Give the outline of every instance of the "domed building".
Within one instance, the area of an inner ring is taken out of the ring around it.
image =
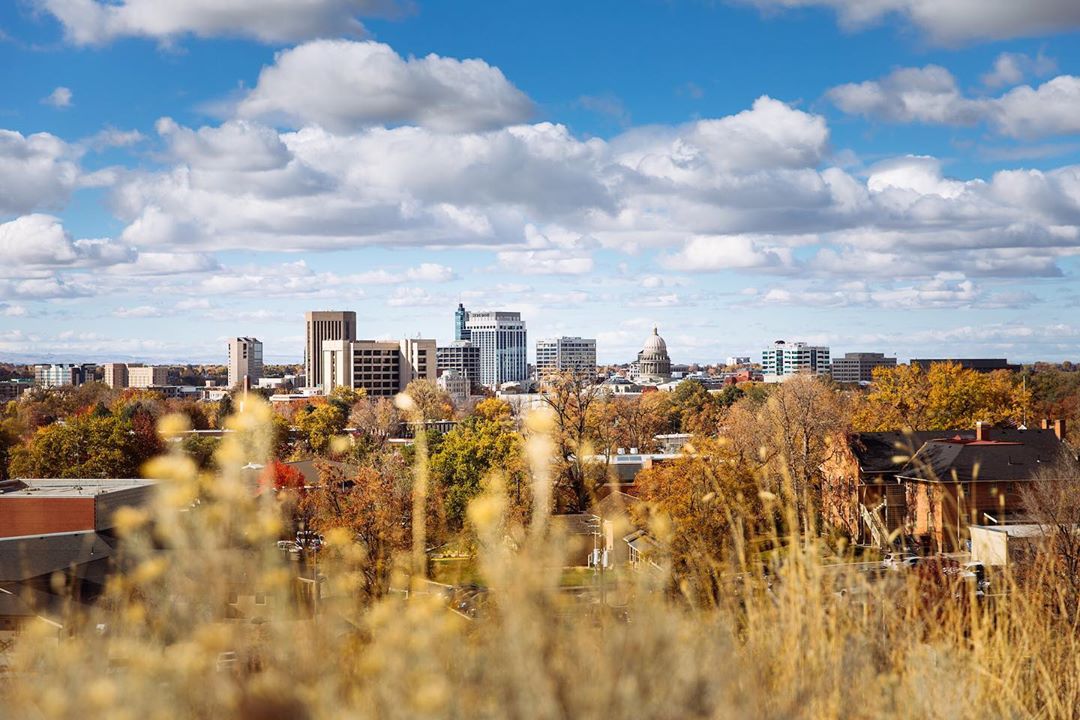
[[[646,341],[643,348],[639,353],[635,365],[635,381],[640,384],[657,385],[671,381],[671,363],[665,340],[658,334],[658,330],[655,326],[653,333]]]

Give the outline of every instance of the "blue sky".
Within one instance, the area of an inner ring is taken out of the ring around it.
[[[300,361],[305,309],[355,309],[364,337],[451,337],[453,307],[521,309],[534,339],[563,333],[596,337],[602,361],[629,361],[656,324],[677,362],[715,362],[779,338],[830,343],[835,353],[878,350],[908,356],[1003,355],[1015,360],[1080,359],[1080,76],[1080,11],[1062,0],[959,0],[945,4],[914,0],[600,1],[551,4],[361,0],[258,0],[22,0],[0,6],[0,249],[0,359],[224,361],[227,336],[258,335],[272,361]]]

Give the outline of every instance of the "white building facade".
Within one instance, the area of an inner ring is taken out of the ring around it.
[[[525,323],[518,312],[494,311],[470,312],[466,325],[471,342],[480,349],[480,383],[491,388],[496,388],[505,382],[520,382],[528,379],[527,347],[527,335]]]
[[[812,346],[802,342],[788,343],[780,339],[762,350],[762,372],[766,382],[778,382],[795,375],[802,374],[825,375],[830,372],[830,349],[825,346]]]
[[[672,377],[671,363],[665,340],[658,333],[658,328],[654,328],[653,333],[647,339],[632,366],[632,377],[634,382],[640,385],[659,385],[669,382]]]
[[[35,386],[45,387],[78,386],[93,379],[94,365],[60,364],[43,364],[35,366]]]

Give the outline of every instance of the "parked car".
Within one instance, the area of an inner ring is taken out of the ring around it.
[[[908,569],[917,565],[920,561],[921,557],[912,553],[906,552],[891,552],[886,554],[882,562],[882,567],[886,569],[895,570]]]

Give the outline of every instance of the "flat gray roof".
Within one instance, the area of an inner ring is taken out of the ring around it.
[[[0,498],[11,497],[94,497],[119,491],[152,486],[157,481],[149,479],[32,479],[21,478],[17,481],[26,486],[0,493]]]

